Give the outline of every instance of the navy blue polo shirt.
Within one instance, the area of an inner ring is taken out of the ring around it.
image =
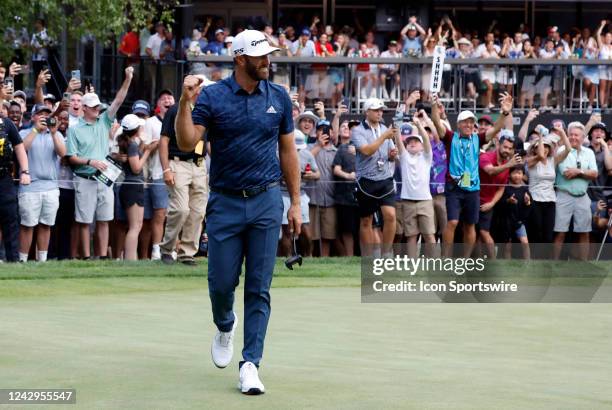
[[[192,113],[193,123],[207,128],[207,139],[211,145],[210,187],[220,189],[240,190],[261,187],[280,180],[281,174],[279,159],[277,154],[279,136],[293,132],[294,126],[292,116],[292,103],[284,88],[268,81],[260,81],[254,92],[249,94],[239,86],[233,75],[203,89],[198,98]]]

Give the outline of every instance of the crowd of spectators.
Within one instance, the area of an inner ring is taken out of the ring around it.
[[[551,65],[519,66],[504,66],[504,61],[516,59],[591,59],[612,60],[612,34],[605,19],[594,30],[571,28],[564,32],[554,26],[532,37],[524,24],[512,33],[500,32],[495,21],[484,34],[462,27],[456,27],[450,18],[446,17],[427,28],[413,15],[399,33],[379,35],[372,29],[359,32],[349,27],[324,26],[318,17],[313,18],[311,26],[299,28],[291,26],[275,29],[269,23],[262,29],[270,43],[281,49],[275,55],[303,57],[404,57],[415,58],[432,56],[436,44],[446,46],[446,57],[456,59],[500,59],[497,64],[459,66],[463,88],[460,92],[477,103],[485,112],[489,112],[497,95],[506,92],[517,95],[519,109],[538,107],[542,111],[559,110],[562,105],[561,71],[568,68]],[[425,100],[430,101],[428,93],[431,70],[429,62],[419,65],[375,64],[357,64],[353,66],[353,90],[361,99],[406,100],[412,91],[419,90]],[[296,75],[290,77],[288,65],[273,64],[273,80],[278,83],[299,88],[300,101],[322,99],[334,107],[341,99],[345,86],[344,69],[340,66],[320,64],[301,64]],[[230,55],[232,35],[221,20],[217,20],[213,31],[210,18],[205,25],[195,24],[192,37],[183,40],[183,55],[187,57],[206,55]],[[610,90],[612,83],[612,66],[573,66],[568,77],[580,79],[587,102],[586,110],[590,113],[596,107],[606,111],[610,105]],[[193,72],[203,73],[215,80],[228,73],[222,65],[194,63]],[[446,75],[440,97],[451,92],[453,77]],[[452,69],[446,64],[445,73]]]
[[[514,72],[511,67],[465,67],[467,95],[482,93],[486,110],[494,109],[496,98],[500,101],[498,119],[463,110],[454,125],[447,121],[441,94],[430,95],[425,85],[431,68],[391,64],[356,64],[356,80],[361,83],[364,117],[360,122],[343,120],[349,109],[343,96],[344,71],[323,63],[309,64],[295,83],[285,66],[273,65],[274,79],[284,84],[291,96],[302,177],[301,203],[304,228],[298,242],[304,256],[352,255],[359,252],[389,254],[393,242],[406,244],[406,251],[414,253],[419,239],[423,244],[464,242],[469,248],[478,241],[495,258],[494,243],[521,243],[524,257],[530,257],[529,242],[557,244],[553,257],[567,240],[585,244],[603,239],[608,220],[612,165],[610,131],[595,112],[587,124],[555,122],[533,126],[539,112],[549,109],[531,110],[516,137],[512,119],[514,108],[532,106],[534,89],[545,102],[555,77],[556,66],[531,67],[529,73]],[[6,261],[80,258],[149,259],[193,263],[193,255],[206,248],[204,209],[207,193],[206,150],[204,142],[197,152],[182,154],[173,139],[173,90],[165,89],[148,99],[134,102],[120,121],[116,116],[133,84],[134,66],[128,62],[121,88],[109,104],[102,103],[92,87],[73,77],[61,98],[45,91],[51,76],[41,63],[31,98],[13,85],[23,70],[17,63],[0,69],[0,91],[3,144],[8,144],[16,157],[0,154],[2,177],[12,177],[16,206],[0,208]],[[381,54],[374,31],[365,31],[362,44],[351,30],[322,27],[317,20],[303,30],[263,28],[268,41],[279,48],[278,54],[289,56],[417,57],[431,55],[436,44],[446,44],[449,58],[519,58],[610,58],[612,36],[603,20],[593,38],[587,30],[569,38],[553,27],[544,40],[518,32],[511,37],[492,30],[480,41],[475,33],[461,33],[448,18],[433,28],[425,28],[412,16],[397,39],[393,38]],[[122,40],[120,49],[134,64],[141,55],[162,63],[174,56],[175,38],[160,22],[152,35],[130,31]],[[224,25],[210,21],[194,28],[192,38],[180,42],[186,54],[231,54],[232,37]],[[584,66],[581,74],[589,94],[598,83],[602,109],[606,107],[610,67]],[[201,71],[214,81],[231,74],[231,65],[202,64]],[[402,97],[392,125],[383,122],[385,100]],[[114,162],[123,172],[115,184],[106,184],[100,176]],[[293,247],[288,231],[279,231],[279,254],[288,255]],[[513,98],[513,84],[532,86]],[[44,21],[32,42],[42,46]]]

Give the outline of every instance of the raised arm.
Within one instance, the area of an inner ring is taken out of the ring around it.
[[[114,118],[118,110],[123,103],[127,95],[127,93],[133,77],[133,67],[130,66],[125,69],[125,78],[123,82],[121,87],[117,93],[113,101],[107,111],[107,114],[111,119]]]
[[[601,35],[603,30],[606,26],[607,24],[607,20],[602,20],[600,25],[597,31],[595,36],[596,38],[597,44],[600,50],[601,49],[602,49],[604,45]]]
[[[413,119],[414,124],[417,126],[419,133],[422,137],[423,138],[423,142],[424,152],[429,153],[431,153],[432,149],[430,140],[428,134],[424,128],[423,124],[423,120],[415,115]]]
[[[438,134],[441,139],[445,136],[447,130],[446,125],[444,125],[441,119],[440,114],[440,110],[441,102],[440,102],[437,94],[434,94],[432,98],[432,114],[431,119],[436,130]]]
[[[502,129],[503,129],[507,121],[512,121],[512,116],[513,98],[510,94],[506,93],[501,93],[500,104],[502,115],[499,116],[493,127],[488,130],[486,134],[486,140],[489,141]],[[510,116],[510,119],[506,118]]]
[[[200,140],[205,131],[205,127],[201,125],[194,125],[192,117],[191,105],[195,102],[199,86],[202,80],[197,77],[189,75],[184,79],[183,90],[179,102],[178,110],[175,122],[175,128],[178,148],[183,151],[188,152],[193,151]]]
[[[569,142],[569,140],[566,133],[565,132],[562,127],[559,126],[555,127],[555,128],[560,136],[561,137],[561,141],[563,144],[565,148],[562,152],[556,153],[556,154],[554,158],[555,162],[555,165],[557,165],[561,162],[566,159],[569,154],[571,150],[571,146]]]
[[[44,102],[44,95],[43,88],[46,83],[50,80],[51,76],[49,73],[49,70],[41,70],[38,75],[35,86],[34,101],[35,104],[40,104]]]
[[[539,111],[536,109],[531,109],[527,115],[518,133],[518,139],[519,137],[522,141],[526,141],[528,134],[529,127],[532,121],[539,115]]]

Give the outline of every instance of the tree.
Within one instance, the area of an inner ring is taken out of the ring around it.
[[[169,23],[173,22],[173,9],[178,4],[178,0],[30,0],[1,0],[0,5],[0,33],[3,33],[4,41],[0,41],[0,57],[6,62],[15,52],[13,38],[13,33],[20,33],[24,27],[31,36],[36,18],[42,18],[46,21],[47,31],[52,38],[57,39],[65,26],[70,38],[79,38],[83,35],[91,35],[103,41],[109,37],[109,32],[118,34],[124,32],[128,24],[133,28],[140,29],[146,26],[156,19]]]

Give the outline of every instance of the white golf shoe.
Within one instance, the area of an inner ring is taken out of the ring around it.
[[[233,340],[238,321],[236,314],[234,312],[234,322],[231,331],[225,332],[217,331],[212,341],[211,352],[212,360],[216,367],[223,368],[227,367],[231,362],[233,354]]]
[[[242,366],[240,370],[239,382],[238,387],[243,394],[250,395],[256,395],[263,394],[265,391],[264,385],[260,380],[258,376],[258,370],[256,366],[251,362],[245,362]]]

